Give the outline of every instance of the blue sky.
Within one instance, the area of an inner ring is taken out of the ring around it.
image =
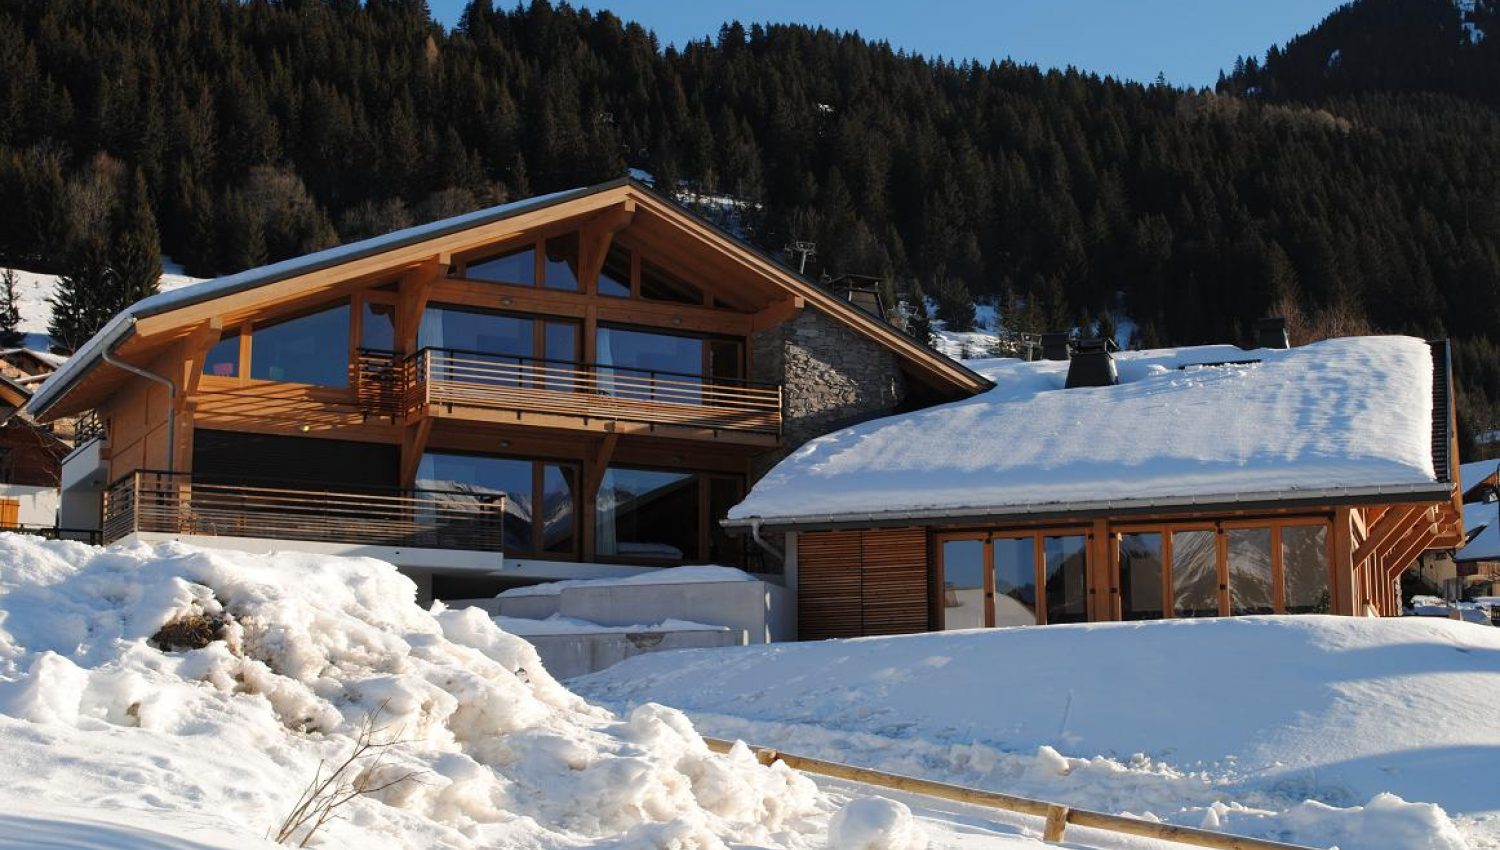
[[[934,0],[891,2],[872,0],[608,0],[574,4],[607,9],[654,30],[665,45],[716,33],[722,22],[797,22],[859,32],[869,38],[886,40],[909,51],[958,59],[1013,59],[1046,67],[1073,67],[1148,82],[1161,71],[1176,85],[1210,86],[1237,55],[1261,55],[1272,43],[1282,43],[1317,23],[1345,0]],[[467,0],[428,0],[435,17],[448,26],[455,24]],[[516,0],[497,0],[504,7],[514,6]]]

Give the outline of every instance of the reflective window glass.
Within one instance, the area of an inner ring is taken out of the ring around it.
[[[259,380],[290,382],[332,387],[348,386],[349,370],[350,308],[347,303],[337,307],[263,326],[255,326],[252,331],[251,350],[251,378]]]
[[[984,592],[984,540],[947,540],[942,545],[943,586],[942,590],[943,628],[947,630],[980,628],[986,626],[986,616]]]
[[[995,626],[1036,625],[1037,598],[1034,538],[997,538],[992,541],[995,575]]]
[[[575,232],[566,235],[549,239],[545,243],[546,261],[544,273],[544,286],[549,289],[575,291],[579,289],[578,269],[579,265],[579,239]]]
[[[396,347],[395,336],[395,305],[365,301],[362,310],[360,347],[384,351],[394,351]]]
[[[237,329],[223,334],[220,340],[209,352],[204,361],[203,374],[229,378],[239,377],[240,333]]]
[[[1194,617],[1219,616],[1218,590],[1219,582],[1217,563],[1216,534],[1213,530],[1172,532],[1172,575],[1174,606],[1174,617]]]
[[[631,256],[628,251],[617,247],[610,247],[598,279],[598,291],[600,295],[615,297],[629,297],[631,293]]]
[[[670,273],[643,259],[641,266],[641,297],[646,299],[691,304],[703,304],[703,295],[701,290],[680,280]]]
[[[469,279],[531,286],[535,284],[535,249],[531,245],[502,255],[467,263],[463,277]]]
[[[1163,536],[1159,533],[1122,534],[1119,541],[1119,585],[1122,620],[1158,619],[1163,617]]]
[[[1322,525],[1306,526],[1282,526],[1281,533],[1285,587],[1285,609],[1287,613],[1328,613],[1330,609],[1330,592],[1328,574],[1327,527]]]
[[[709,547],[708,560],[714,564],[736,566],[743,564],[746,541],[744,535],[732,535],[720,525],[720,521],[727,517],[729,511],[743,499],[743,484],[741,479],[714,477],[709,479]]]
[[[543,547],[549,553],[567,553],[576,551],[575,505],[576,501],[576,476],[574,468],[552,464],[543,464],[541,504],[541,516]]]
[[[416,484],[419,489],[451,491],[482,497],[504,494],[506,498],[504,529],[504,547],[507,552],[529,552],[533,550],[533,462],[528,460],[457,454],[427,453],[420,460]]]
[[[686,404],[700,404],[702,397],[701,390],[705,341],[697,338],[605,327],[600,327],[597,334],[596,355],[600,367],[598,371],[601,391],[618,397]]]
[[[604,475],[596,500],[596,547],[599,554],[663,561],[697,558],[700,515],[698,504],[698,477],[680,472],[609,468]]]
[[[1087,622],[1086,559],[1087,539],[1083,536],[1044,537],[1047,624]]]
[[[1267,528],[1239,528],[1225,531],[1231,613],[1236,615],[1251,614],[1269,614],[1274,612],[1271,554],[1271,530]]]

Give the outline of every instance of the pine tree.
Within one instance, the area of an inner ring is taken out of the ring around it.
[[[110,262],[113,286],[107,300],[116,312],[156,292],[162,272],[160,245],[157,226],[143,171],[137,168],[129,190],[118,208],[113,227]]]
[[[17,281],[15,270],[7,267],[0,276],[0,345],[7,347],[17,347],[25,337],[19,330],[20,316],[16,289]]]
[[[60,277],[56,291],[50,301],[52,313],[49,328],[55,347],[65,352],[74,352],[115,314],[107,299],[114,285],[108,262],[108,246],[99,239],[86,239],[71,251],[72,259],[66,272]]]

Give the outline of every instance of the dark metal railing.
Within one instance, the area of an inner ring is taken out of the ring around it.
[[[780,386],[732,378],[709,379],[688,373],[441,348],[425,348],[406,358],[387,351],[360,349],[354,370],[356,393],[365,412],[377,415],[404,416],[431,404],[615,419],[638,422],[684,425],[777,434],[781,426],[782,393]]]
[[[104,494],[102,537],[107,544],[135,532],[224,536],[501,552],[505,503],[504,495],[442,490],[365,489],[355,492],[330,490],[312,485],[270,485],[205,481],[184,473],[143,470],[128,474],[111,485]]]

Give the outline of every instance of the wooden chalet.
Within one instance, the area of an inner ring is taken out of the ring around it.
[[[1006,361],[982,370],[998,387],[974,399],[872,422],[830,435],[785,460],[731,514],[728,526],[759,536],[775,532],[785,541],[788,582],[796,587],[799,637],[806,639],[999,626],[1258,614],[1305,613],[1399,616],[1399,577],[1425,551],[1463,544],[1448,345],[1386,336],[1246,351],[1226,346],[1119,354],[1094,345],[1061,362]]]
[[[250,549],[293,548],[384,556],[426,583],[437,596],[474,596],[515,582],[622,574],[685,563],[735,564],[770,572],[763,549],[725,532],[719,522],[761,473],[805,440],[851,423],[974,395],[990,386],[986,379],[920,345],[632,180],[621,181],[519,201],[152,296],[117,316],[40,388],[30,408],[41,421],[89,413],[93,435],[70,457],[63,512],[94,515],[106,541],[177,539]]]

